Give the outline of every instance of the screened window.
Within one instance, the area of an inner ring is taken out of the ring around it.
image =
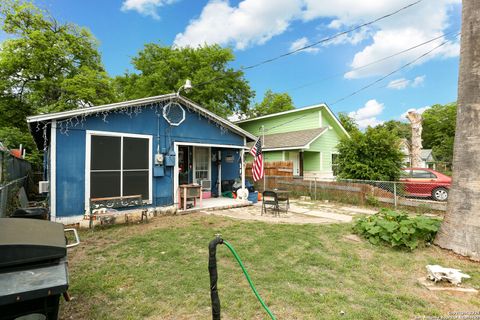
[[[203,180],[209,180],[210,178],[210,174],[209,170],[210,166],[210,152],[209,148],[205,147],[196,147],[195,150],[195,179],[196,181]]]
[[[143,200],[148,200],[150,193],[149,175],[150,169],[150,155],[149,148],[150,142],[148,138],[142,138],[126,136],[113,136],[91,135],[90,185],[90,198],[115,197],[133,195],[142,195]]]

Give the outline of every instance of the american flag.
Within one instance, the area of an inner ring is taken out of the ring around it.
[[[261,145],[262,145],[260,138],[259,138],[251,149],[250,154],[254,157],[254,161],[252,166],[252,170],[253,180],[257,181],[263,178],[264,174],[264,170],[263,159],[262,149]]]

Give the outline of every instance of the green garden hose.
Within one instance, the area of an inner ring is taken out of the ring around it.
[[[218,294],[218,289],[217,284],[218,276],[216,258],[216,249],[217,245],[221,244],[225,244],[233,254],[240,266],[248,282],[256,297],[268,314],[272,320],[276,320],[275,316],[272,313],[266,305],[258,293],[245,268],[240,258],[232,246],[227,242],[222,239],[220,235],[216,235],[218,236],[209,243],[209,261],[208,266],[210,278],[210,288],[212,308],[212,320],[221,320],[220,304],[220,300]]]
[[[272,320],[276,320],[275,316],[273,314],[260,296],[253,283],[247,271],[240,258],[233,247],[232,248],[231,244],[226,241],[223,241],[223,243],[231,251],[241,268],[250,286],[256,297],[261,304]]]

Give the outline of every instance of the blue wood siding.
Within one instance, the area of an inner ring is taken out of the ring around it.
[[[146,106],[142,112],[131,117],[125,114],[115,113],[110,113],[104,122],[101,116],[88,116],[82,126],[80,123],[66,132],[58,122],[56,136],[57,141],[56,150],[57,154],[56,161],[56,216],[61,217],[83,215],[85,206],[85,168],[86,146],[86,130],[151,135],[153,148],[152,155],[154,157],[159,142],[161,152],[166,154],[175,142],[184,142],[244,146],[244,137],[230,131],[221,130],[215,123],[186,108],[186,119],[179,127],[170,126],[163,117],[157,117],[154,110]],[[169,205],[173,204],[173,167],[165,167],[165,177],[152,177],[152,205],[157,206]],[[226,164],[222,167],[222,177],[238,177],[238,160],[234,165]],[[212,174],[218,170],[212,162]],[[233,148],[230,152],[237,154]],[[212,175],[212,183],[215,181]],[[154,158],[152,162],[154,167]]]

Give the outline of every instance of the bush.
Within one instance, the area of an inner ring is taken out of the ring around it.
[[[338,177],[344,179],[376,180],[387,181],[396,181],[400,176],[404,156],[399,148],[399,138],[392,132],[383,127],[375,128],[368,127],[363,134],[361,131],[352,133],[350,138],[342,138],[337,147],[339,153],[336,162],[338,166]]]
[[[399,212],[388,209],[383,209],[375,215],[360,218],[355,222],[354,229],[355,233],[362,235],[366,238],[373,244],[385,243],[393,247],[406,247],[412,250],[416,248],[421,244],[430,243],[434,238],[442,222],[438,219],[418,215],[413,217],[404,212]]]

